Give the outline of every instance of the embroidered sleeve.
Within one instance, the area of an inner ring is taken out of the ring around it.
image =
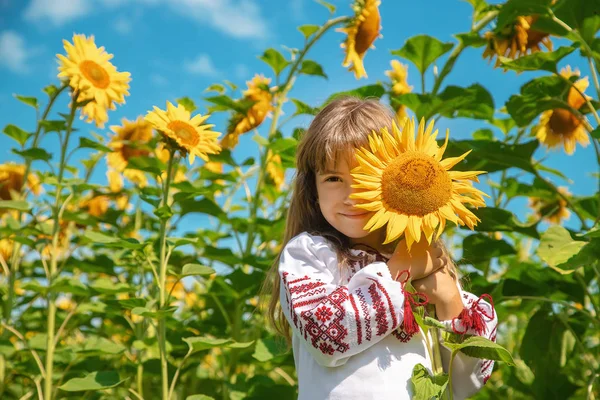
[[[295,334],[303,340],[308,350],[320,365],[331,367],[342,365],[352,356],[368,348],[398,328],[402,322],[404,297],[399,282],[393,280],[385,262],[374,262],[365,266],[353,275],[346,285],[335,285],[333,272],[327,267],[327,261],[335,261],[331,255],[333,251],[323,242],[318,241],[321,237],[301,234],[290,241],[283,250],[280,261],[279,270],[281,281],[280,299],[282,308]]]
[[[456,333],[482,336],[495,342],[498,321],[491,296],[486,294],[478,297],[471,293],[461,290],[461,296],[464,306],[463,311],[454,319],[441,322]],[[491,375],[494,364],[494,360],[486,360],[470,357],[463,353],[459,353],[454,357],[453,368],[454,399],[463,399],[472,395],[481,389]],[[448,367],[451,351],[442,344],[442,359],[446,369]]]

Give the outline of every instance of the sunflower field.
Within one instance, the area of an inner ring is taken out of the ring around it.
[[[365,65],[388,23],[398,23],[399,17],[382,15],[380,0],[317,1],[330,17],[297,27],[298,41],[259,52],[265,67],[241,88],[229,80],[209,85],[204,92],[165,101],[142,114],[116,121],[111,115],[136,93],[130,87],[131,75],[92,34],[76,34],[63,40],[63,51],[56,55],[57,69],[40,96],[15,94],[13,100],[30,109],[33,131],[10,123],[3,127],[3,142],[10,146],[0,164],[0,399],[160,399],[164,400],[245,399],[296,399],[297,380],[292,353],[268,325],[262,288],[268,271],[281,249],[298,141],[309,119],[333,99],[343,95],[381,99],[413,128],[434,121],[443,132],[448,122],[460,118],[475,126],[468,139],[436,138],[451,161],[441,162],[460,182],[452,189],[472,196],[457,196],[432,219],[393,221],[404,226],[388,230],[396,239],[408,224],[413,238],[440,230],[469,291],[491,294],[500,323],[496,340],[505,350],[490,355],[498,360],[489,381],[473,399],[600,399],[600,174],[598,168],[578,170],[593,180],[592,194],[579,195],[569,186],[573,177],[546,161],[561,153],[577,164],[579,155],[589,154],[600,169],[600,37],[600,0],[469,0],[472,16],[452,38],[437,38],[424,33],[400,39],[389,55],[387,80],[361,86],[369,72]],[[314,45],[332,35],[340,39],[338,72],[354,75],[356,85],[331,92],[320,105],[291,96],[302,77],[327,78]],[[504,102],[497,102],[484,81],[465,87],[449,84],[447,79],[468,51],[479,52],[479,61],[503,73],[507,80],[518,77],[526,82]],[[236,161],[242,134],[251,135],[259,156]],[[193,229],[181,222],[188,215],[203,215],[209,223]],[[515,201],[530,210],[526,221],[516,215]],[[103,183],[91,179],[95,170],[105,168]],[[422,83],[418,89],[408,83],[409,73]],[[47,142],[58,143],[58,151],[48,151]],[[81,149],[91,156],[76,158]]]

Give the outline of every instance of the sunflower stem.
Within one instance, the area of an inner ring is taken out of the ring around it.
[[[434,86],[432,90],[433,95],[437,94],[440,88],[441,84],[445,78],[451,71],[457,59],[465,47],[463,42],[459,42],[450,55],[443,68],[439,75],[435,81]],[[491,21],[498,15],[498,11],[491,11],[484,17],[472,28],[471,33],[477,33],[487,25]]]
[[[166,248],[166,234],[169,218],[161,218],[160,231],[159,235],[160,245],[159,286],[159,301],[160,309],[164,308],[166,300],[166,275],[167,271]],[[160,354],[161,370],[162,394],[162,399],[169,399],[168,365],[166,347],[166,316],[158,319],[158,333]],[[171,147],[169,149],[169,158],[166,177],[163,188],[163,198],[161,203],[161,207],[168,205],[170,184],[173,168],[176,164],[174,157],[175,150]]]
[[[336,25],[349,21],[352,17],[339,17],[328,21],[306,42],[305,46],[294,63],[290,68],[289,73],[282,87],[281,92],[277,97],[277,104],[273,113],[273,118],[269,130],[268,139],[270,140],[277,131],[278,125],[278,121],[283,103],[287,94],[293,85],[295,74],[307,52],[320,37],[327,31]],[[266,172],[268,149],[261,154],[260,167],[255,188],[254,197],[251,205],[249,218],[250,222],[247,235],[246,247],[243,253],[244,258],[249,255],[255,238],[255,220],[260,202],[261,188],[263,184]]]
[[[77,107],[78,91],[74,90],[72,94],[71,109],[67,123],[65,139],[61,147],[61,158],[59,166],[59,170],[58,181],[56,186],[55,203],[53,209],[54,218],[52,237],[52,247],[50,268],[48,278],[48,287],[51,287],[57,271],[60,223],[61,214],[60,209],[60,203],[65,166],[65,159],[68,148],[69,139],[72,132],[72,127]],[[53,363],[55,348],[54,338],[55,334],[56,310],[55,298],[57,293],[49,292],[47,297],[48,309],[47,342],[46,367],[45,365],[46,376],[44,382],[44,400],[51,400],[53,395],[52,385],[53,369]]]

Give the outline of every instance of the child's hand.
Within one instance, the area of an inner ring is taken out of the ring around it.
[[[411,282],[416,291],[427,295],[429,304],[435,304],[436,308],[436,315],[439,320],[449,320],[458,316],[463,309],[463,305],[456,282],[449,272],[447,268],[442,268],[423,278]]]
[[[412,280],[417,280],[425,277],[445,266],[449,260],[444,252],[442,247],[435,242],[430,245],[423,236],[420,241],[412,245],[410,253],[408,251],[405,239],[403,239],[399,242],[391,258],[387,263],[391,273],[392,277],[396,278],[398,274],[404,270],[408,270]]]

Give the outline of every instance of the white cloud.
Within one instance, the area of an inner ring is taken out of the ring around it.
[[[155,73],[153,74],[152,74],[150,78],[152,82],[153,83],[158,86],[164,86],[168,84],[168,80],[163,76],[159,74]]]
[[[231,36],[241,38],[255,38],[262,39],[267,36],[267,26],[266,22],[260,13],[260,7],[252,0],[221,0],[217,1],[213,0],[175,0],[171,3],[175,10],[196,20],[202,23],[206,23]]]
[[[31,53],[28,53],[25,41],[19,34],[13,31],[6,31],[1,33],[0,34],[0,65],[16,73],[25,73],[29,71],[29,67],[27,64],[28,59],[31,57]]]
[[[214,76],[219,74],[215,67],[211,59],[207,54],[201,54],[194,59],[195,60],[185,62],[184,67],[186,71],[195,74],[203,75],[208,76]]]
[[[24,13],[24,18],[28,21],[36,22],[41,21],[48,20],[53,24],[57,26],[86,15],[91,11],[90,4],[92,3],[88,0],[31,0]]]

